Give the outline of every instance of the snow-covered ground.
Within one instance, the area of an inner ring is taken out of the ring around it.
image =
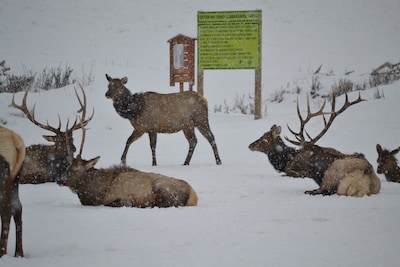
[[[75,78],[82,81],[90,72],[95,81],[86,87],[89,108],[95,107],[95,117],[89,126],[83,155],[86,159],[101,155],[98,167],[106,167],[118,163],[127,138],[133,130],[128,121],[120,118],[104,95],[107,88],[105,72],[114,77],[129,77],[127,87],[133,92],[149,90],[171,92],[180,90],[169,86],[169,49],[167,40],[180,33],[196,38],[196,11],[263,9],[263,110],[264,118],[256,121],[250,115],[213,113],[213,106],[227,101],[231,106],[236,96],[253,94],[254,80],[253,71],[205,71],[205,95],[209,102],[210,121],[223,163],[216,167],[211,147],[198,132],[199,141],[190,166],[182,166],[187,152],[187,143],[182,133],[158,136],[157,156],[158,166],[152,167],[148,138],[144,136],[132,145],[127,158],[128,164],[143,171],[156,172],[187,180],[199,194],[199,206],[187,208],[152,209],[84,207],[69,189],[52,184],[20,186],[20,197],[23,204],[24,240],[25,258],[13,258],[15,239],[13,232],[10,236],[9,253],[0,259],[1,266],[140,266],[398,266],[400,239],[400,185],[386,182],[381,175],[382,187],[380,194],[362,198],[309,196],[302,193],[318,186],[310,179],[297,179],[285,177],[275,171],[263,154],[249,151],[248,145],[275,124],[283,125],[283,135],[290,135],[285,124],[297,126],[295,101],[298,96],[303,112],[306,105],[306,93],[311,88],[312,73],[322,64],[320,79],[324,90],[337,83],[346,71],[354,71],[348,78],[355,82],[366,80],[372,69],[387,61],[400,62],[400,4],[397,0],[371,1],[342,1],[294,0],[274,1],[257,0],[186,1],[180,0],[118,1],[19,1],[3,0],[0,7],[0,55],[15,74],[31,71],[40,73],[42,69],[67,65],[74,69]],[[376,169],[376,144],[393,149],[399,146],[400,122],[399,114],[400,86],[399,82],[378,88],[386,98],[374,99],[375,88],[360,93],[367,101],[351,107],[337,119],[319,144],[333,147],[345,153],[362,152]],[[36,102],[37,120],[56,124],[58,112],[64,123],[75,118],[78,105],[73,91],[74,85],[61,89],[31,93],[28,100],[30,107]],[[46,142],[40,135],[49,134],[33,125],[16,110],[8,107],[13,95],[2,93],[0,97],[0,119],[8,127],[20,133],[27,145]],[[302,87],[301,95],[285,94],[283,103],[278,104],[266,100],[278,90],[291,90]],[[310,106],[317,109],[322,100],[314,100]],[[309,126],[317,131],[322,126],[319,122]],[[78,146],[81,136],[76,132],[75,138]],[[21,101],[22,93],[18,93],[15,100]],[[351,93],[350,98],[355,99],[357,94]]]

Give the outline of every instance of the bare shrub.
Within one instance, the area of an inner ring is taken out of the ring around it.
[[[275,92],[271,94],[269,100],[271,101],[269,102],[274,102],[281,103],[283,101],[284,97],[285,90],[281,89],[282,90],[275,90]]]
[[[383,99],[385,98],[384,93],[384,92],[379,90],[379,88],[376,88],[375,92],[374,93],[374,99],[379,99],[383,98]]]
[[[346,78],[347,79],[340,79],[338,84],[335,83],[332,87],[332,92],[337,96],[339,96],[353,91],[354,85],[352,81]]]
[[[395,81],[400,80],[400,63],[394,64],[392,64],[388,62],[387,62],[382,65],[374,70],[371,74],[369,79],[370,87],[376,87],[380,85],[384,85],[393,83]]]
[[[312,98],[318,97],[319,95],[318,91],[319,92],[322,88],[322,86],[321,84],[318,76],[313,76],[312,78],[312,82],[310,94],[311,94]]]
[[[75,80],[71,78],[71,74],[73,71],[70,67],[66,66],[65,65],[65,69],[61,68],[61,66],[57,67],[59,68],[44,69],[37,79],[35,85],[36,88],[38,88],[46,90],[60,88],[75,83]]]
[[[25,74],[21,75],[9,74],[10,68],[5,66],[5,62],[4,60],[0,62],[0,93],[5,92],[10,93],[14,93],[25,90],[28,85],[29,87],[32,81],[33,81],[32,91],[37,91],[40,87],[40,89],[47,90],[59,88],[64,87],[71,84],[75,84],[76,80],[72,78],[71,74],[73,71],[70,67],[66,65],[63,69],[61,65],[57,68],[44,69],[39,76],[32,71],[25,71]],[[87,83],[93,82],[92,74],[92,70],[91,70],[87,79],[83,78]]]

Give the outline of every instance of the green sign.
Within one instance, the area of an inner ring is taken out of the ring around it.
[[[257,69],[261,67],[261,23],[262,13],[260,9],[253,11],[234,11],[212,12],[198,12],[198,69]]]

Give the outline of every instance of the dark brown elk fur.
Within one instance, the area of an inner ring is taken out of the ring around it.
[[[297,140],[293,141],[285,137],[289,141],[294,144],[299,146],[299,150],[287,146],[280,137],[281,130],[280,126],[272,126],[271,130],[249,145],[249,149],[253,151],[259,151],[267,154],[270,161],[276,170],[283,172],[292,177],[310,177],[321,187],[317,190],[307,191],[308,194],[321,194],[328,195],[336,193],[351,196],[358,196],[374,194],[378,193],[380,189],[380,182],[370,164],[362,154],[357,153],[349,155],[341,153],[335,149],[321,147],[315,144],[326,132],[337,115],[341,114],[347,108],[352,105],[363,101],[360,96],[356,101],[349,102],[346,94],[346,101],[342,108],[335,112],[335,97],[333,97],[332,104],[332,109],[329,113],[323,111],[325,103],[318,112],[312,113],[308,101],[308,113],[305,119],[301,116],[297,103],[297,110],[300,121],[300,131],[297,133],[288,128],[295,136]],[[305,124],[311,119],[318,116],[323,116],[324,118],[325,127],[317,137],[311,138],[304,128]],[[327,114],[331,115],[328,122],[324,117]],[[305,134],[310,140],[306,141]],[[343,167],[340,171],[337,166]]]
[[[25,146],[22,138],[17,134],[11,130],[0,126],[0,212],[2,225],[0,243],[0,257],[7,254],[8,237],[9,233],[11,217],[15,218],[14,219],[16,231],[16,243],[15,256],[23,257],[22,234],[22,206],[19,198],[18,181],[19,177],[18,174],[23,162],[25,155]]]
[[[122,163],[125,164],[128,150],[130,145],[145,133],[148,133],[152,152],[152,164],[157,166],[156,155],[156,149],[157,133],[175,133],[182,130],[189,144],[189,150],[184,165],[189,165],[192,156],[197,143],[197,139],[195,133],[195,127],[208,140],[213,150],[216,162],[219,166],[221,163],[214,137],[209,125],[208,114],[208,105],[206,99],[198,93],[189,91],[187,92],[167,94],[161,94],[153,92],[148,92],[132,94],[124,85],[128,82],[126,77],[120,79],[116,78],[112,78],[106,74],[106,77],[109,83],[106,97],[112,99],[115,110],[122,117],[130,120],[134,130],[128,139],[123,153],[121,159]]]
[[[384,174],[386,178],[387,181],[400,183],[400,168],[398,165],[397,159],[396,159],[395,155],[400,151],[400,147],[391,151],[384,149],[378,144],[377,143],[376,148],[378,153],[377,164],[378,162],[377,173],[380,174]]]
[[[81,123],[76,120],[70,128],[67,123],[65,131],[61,131],[61,121],[59,117],[59,124],[57,128],[53,127],[48,124],[46,125],[39,122],[35,119],[35,105],[32,111],[29,111],[27,107],[27,99],[29,88],[25,92],[21,106],[16,104],[13,97],[12,102],[10,106],[21,110],[31,122],[43,129],[54,133],[54,135],[42,135],[48,141],[54,143],[54,145],[35,144],[27,147],[25,159],[20,175],[20,183],[25,184],[29,183],[34,184],[49,182],[53,182],[61,176],[62,174],[72,162],[73,154],[76,150],[73,138],[73,132],[81,128]],[[75,92],[81,107],[81,112],[86,114],[86,96],[82,86],[81,88],[83,95],[83,103],[75,90]],[[93,113],[88,120],[84,120],[83,125],[87,125],[93,116]]]

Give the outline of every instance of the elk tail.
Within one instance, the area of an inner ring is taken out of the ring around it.
[[[187,200],[186,206],[197,206],[198,202],[198,197],[196,193],[193,188],[189,185],[190,189],[188,201]]]

